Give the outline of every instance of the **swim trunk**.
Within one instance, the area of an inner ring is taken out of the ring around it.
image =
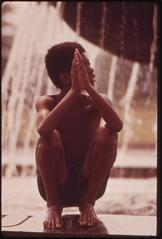
[[[58,187],[58,191],[62,204],[62,205],[66,206],[71,205],[76,206],[78,205],[81,198],[84,194],[87,188],[88,182],[88,180],[83,176],[82,163],[74,162],[67,162],[68,173],[68,177],[63,184],[62,184]],[[40,194],[42,198],[46,201],[47,199],[43,182],[40,174],[38,170],[37,171],[37,179],[38,189]],[[104,181],[100,189],[97,194],[96,199],[96,200],[101,197],[102,197],[104,193],[106,188],[108,176]]]

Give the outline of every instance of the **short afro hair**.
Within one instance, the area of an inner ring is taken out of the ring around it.
[[[70,72],[75,49],[78,48],[78,49],[80,53],[85,52],[85,50],[79,43],[75,42],[65,42],[58,44],[51,47],[48,51],[45,57],[45,62],[47,71],[50,78],[52,82],[56,87],[61,89],[62,87],[62,83],[59,78],[59,74],[61,73],[65,73]]]

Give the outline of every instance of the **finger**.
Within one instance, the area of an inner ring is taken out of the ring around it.
[[[71,68],[75,65],[75,59],[73,57]]]
[[[83,59],[82,56],[78,50],[76,53],[76,55],[81,62],[82,63],[83,63]]]
[[[80,53],[79,52],[78,48],[75,48],[74,54]]]
[[[83,62],[83,58],[82,60],[78,55],[76,58],[76,62],[79,64],[80,70],[86,73],[87,71],[86,66],[85,68],[85,63]]]
[[[75,58],[72,63],[71,69],[71,73],[76,72],[77,71],[76,60]]]
[[[74,52],[74,56],[72,61],[72,65],[75,65],[76,61],[76,55],[77,57],[75,50]]]
[[[70,68],[74,70],[75,69],[76,71],[76,68],[79,64],[79,59],[75,57],[72,62],[72,67]]]
[[[79,63],[76,63],[77,72],[79,77],[83,76],[82,75],[82,71],[81,71]]]
[[[72,71],[76,71],[77,69],[76,63],[72,65],[71,69]]]
[[[76,58],[75,55],[72,61],[72,68],[76,63]]]

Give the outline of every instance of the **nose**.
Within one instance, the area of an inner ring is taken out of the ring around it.
[[[93,74],[94,72],[94,70],[90,67],[88,71],[89,71],[90,74]]]

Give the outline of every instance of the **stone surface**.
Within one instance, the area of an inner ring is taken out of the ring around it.
[[[63,217],[64,224],[63,228],[59,229],[44,229],[43,226],[44,215],[39,214],[32,216],[23,215],[19,214],[11,215],[5,215],[2,219],[2,231],[3,235],[8,236],[20,236],[25,235],[32,236],[36,235],[37,236],[54,236],[52,237],[61,236],[75,236],[80,237],[89,236],[94,237],[98,236],[117,235],[137,235],[156,236],[156,217],[152,216],[143,216],[109,215],[98,215],[99,221],[97,225],[89,227],[81,227],[79,224],[79,215],[74,213],[72,214],[64,214]]]

